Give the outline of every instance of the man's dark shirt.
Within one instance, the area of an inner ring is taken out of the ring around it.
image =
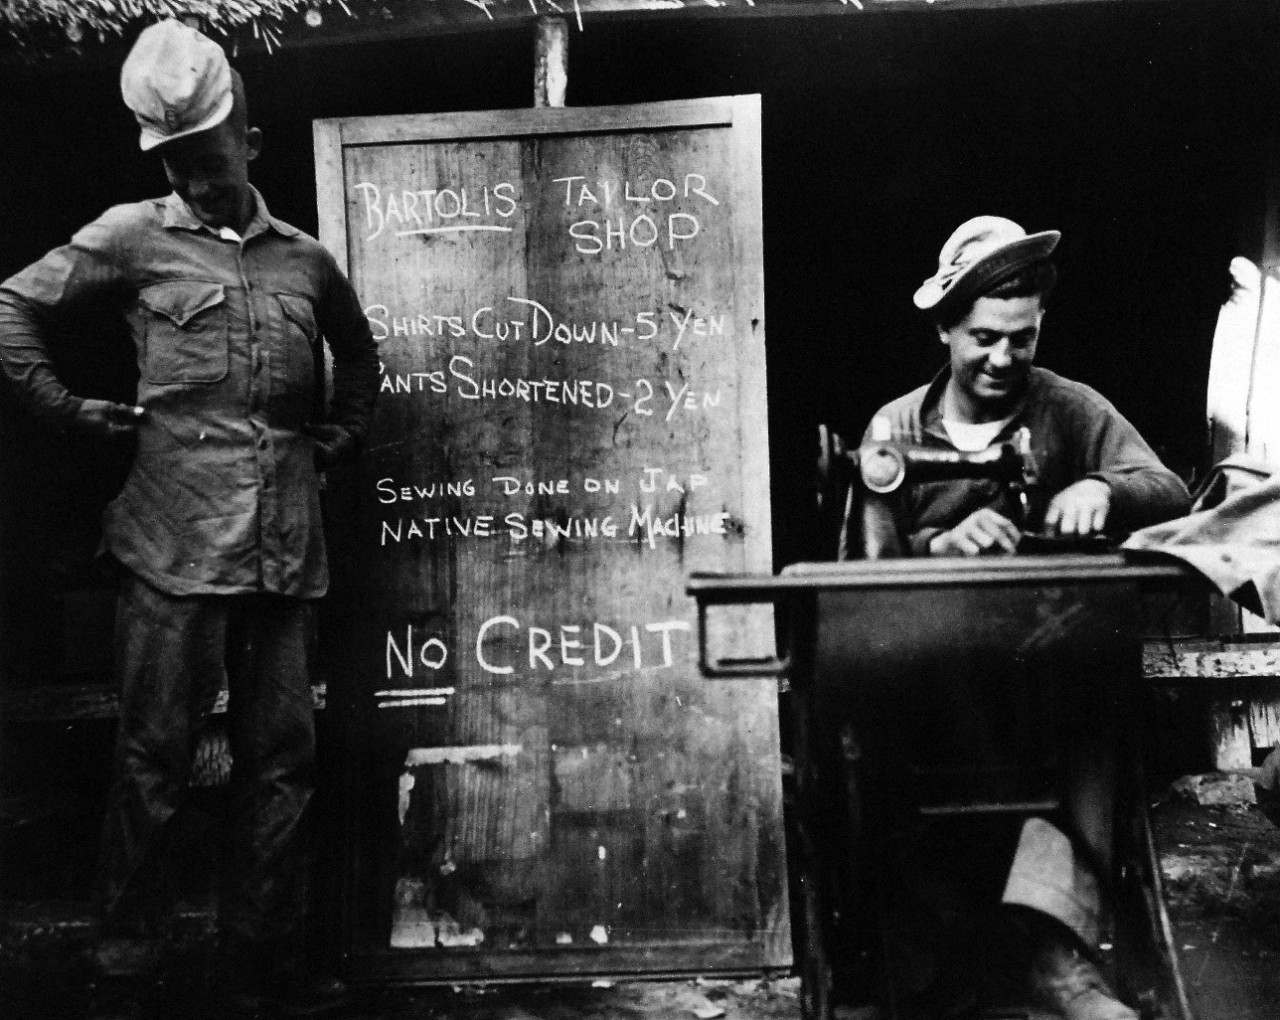
[[[990,507],[1032,532],[1040,529],[1051,497],[1072,484],[1088,477],[1105,481],[1112,490],[1107,532],[1122,533],[1185,514],[1191,501],[1185,484],[1161,462],[1134,427],[1101,395],[1088,386],[1064,378],[1046,369],[1031,367],[1027,391],[994,443],[1006,442],[1022,427],[1028,427],[1039,482],[1030,491],[1030,515],[1021,522],[1021,509],[1003,485],[979,478],[927,483],[912,487],[904,494],[907,535],[913,555],[926,555],[932,537],[953,528],[979,508]],[[956,450],[942,423],[941,399],[951,375],[947,367],[929,383],[887,404],[876,416],[888,419],[894,439],[942,449]]]

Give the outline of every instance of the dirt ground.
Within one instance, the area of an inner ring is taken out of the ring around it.
[[[1280,1015],[1280,830],[1258,807],[1206,807],[1170,800],[1153,811],[1162,852],[1168,906],[1182,960],[1182,972],[1196,1020],[1272,1020]],[[361,990],[341,1020],[779,1020],[799,1020],[799,978],[778,975],[743,979],[702,978],[678,981],[439,989],[385,988]],[[89,982],[84,952],[88,926],[82,910],[70,905],[63,912],[46,904],[6,904],[0,919],[0,1017],[4,1020],[80,1020],[85,1014]],[[177,1020],[190,1015],[193,996],[199,996],[210,955],[209,915],[198,912],[179,918],[179,947],[165,969],[166,981],[154,990],[148,1012],[156,1020]],[[836,1020],[870,1020],[868,1011],[840,1008]]]
[[[1256,807],[1202,807],[1170,803],[1155,812],[1167,889],[1166,898],[1182,958],[1182,971],[1198,1020],[1269,1020],[1280,1015],[1280,830]]]

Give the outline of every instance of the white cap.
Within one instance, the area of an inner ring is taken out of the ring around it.
[[[212,40],[176,19],[167,19],[144,29],[122,66],[121,90],[125,102],[134,113],[141,129],[140,148],[145,151],[174,140],[212,128],[227,119],[233,106],[231,70],[223,49]]]

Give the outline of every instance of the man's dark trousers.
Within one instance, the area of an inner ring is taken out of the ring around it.
[[[313,790],[315,735],[309,664],[314,643],[314,602],[272,594],[173,596],[160,591],[128,572],[119,591],[116,619],[116,668],[120,691],[120,721],[114,773],[103,838],[103,936],[157,934],[164,930],[168,904],[157,904],[154,887],[169,825],[183,798],[199,727],[225,677],[229,693],[228,725],[231,754],[231,830],[219,899],[219,934],[241,942],[262,943],[300,934],[306,899],[304,814]]]

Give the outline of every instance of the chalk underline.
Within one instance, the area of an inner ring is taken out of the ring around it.
[[[486,231],[501,232],[512,232],[513,228],[509,226],[499,225],[459,225],[453,226],[430,228],[425,228],[397,231],[395,236],[399,237],[428,234],[456,232]]]

